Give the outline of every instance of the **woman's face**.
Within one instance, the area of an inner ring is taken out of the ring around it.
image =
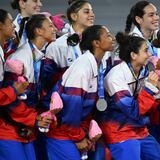
[[[21,13],[23,17],[27,17],[28,16],[29,17],[35,14],[39,13],[42,6],[41,0],[31,0],[23,1],[25,0],[20,0],[19,4],[20,4]]]
[[[56,31],[57,31],[55,26],[53,25],[52,21],[48,18],[45,20],[44,19],[41,29],[42,31],[41,34],[42,32],[41,36],[45,39],[46,43],[47,41],[48,43],[56,40]]]
[[[109,51],[113,51],[115,42],[115,38],[114,37],[109,31],[106,27],[104,27],[101,29],[101,33],[99,41],[100,43],[100,47],[104,52]]]
[[[146,30],[153,31],[158,30],[159,26],[159,15],[158,15],[156,7],[154,5],[150,4],[151,5],[147,5],[144,9],[144,13],[145,13],[141,19],[140,17],[140,21],[139,23],[141,30]]]
[[[151,56],[151,54],[148,49],[148,47],[145,41],[141,46],[138,53],[134,55],[136,56],[135,57],[134,61],[135,61],[137,65],[142,66],[146,65],[150,56]]]
[[[92,26],[94,24],[95,16],[93,12],[92,7],[89,3],[85,3],[80,10],[76,13],[74,13],[74,16],[73,21],[74,25],[78,25],[83,28],[85,28],[89,26]]]
[[[1,35],[3,35],[5,40],[7,40],[7,39],[15,37],[15,25],[14,25],[12,16],[9,14],[8,15],[4,23],[0,23],[1,27],[1,32],[2,30],[1,34],[2,33]]]

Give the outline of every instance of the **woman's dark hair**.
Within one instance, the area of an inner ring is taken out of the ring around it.
[[[118,32],[116,36],[117,43],[119,44],[119,55],[120,59],[126,62],[126,63],[130,63],[131,61],[131,52],[133,52],[137,54],[138,54],[139,50],[144,42],[146,42],[146,40],[140,37],[131,35],[128,35],[124,33],[120,32]]]
[[[68,5],[70,5],[74,2],[78,0],[68,0]]]
[[[1,9],[0,10],[0,22],[5,23],[6,18],[7,18],[9,13],[5,10]]]
[[[71,35],[67,38],[67,44],[70,46],[75,46],[80,42],[80,38],[78,34],[76,33],[75,33]]]
[[[89,3],[87,0],[70,0],[68,1],[69,7],[67,9],[67,17],[69,22],[72,23],[73,21],[71,17],[72,12],[73,13],[76,13],[82,8],[84,4]]]
[[[140,27],[138,23],[136,22],[135,17],[137,16],[142,18],[145,13],[144,10],[144,8],[150,4],[151,4],[150,2],[146,1],[140,1],[138,2],[132,7],[128,16],[127,15],[126,23],[125,32],[128,33],[130,32],[132,25],[132,23],[140,29]]]
[[[91,26],[85,29],[82,34],[82,39],[80,43],[80,47],[82,51],[84,51],[89,50],[92,54],[93,52],[93,47],[92,42],[95,40],[99,40],[100,38],[101,32],[103,28],[103,26],[101,25],[94,25],[92,26]]]
[[[47,17],[45,15],[41,14],[38,14],[31,16],[26,24],[26,28],[25,26],[27,36],[29,40],[33,40],[35,37],[35,29],[37,28],[41,28],[42,26],[43,21],[47,19]]]
[[[152,41],[152,45],[157,48],[160,48],[160,29],[157,33],[157,38]]]
[[[17,10],[16,9],[20,12],[21,12],[20,8],[19,3],[20,0],[12,0],[11,3],[12,10],[13,9]],[[23,0],[25,2],[28,0]]]
[[[22,18],[20,25],[20,28],[18,34],[19,39],[21,39],[25,26],[27,20],[28,22],[29,18],[30,17],[26,17]]]

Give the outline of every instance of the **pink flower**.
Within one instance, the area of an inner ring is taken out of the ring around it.
[[[17,74],[18,75],[22,75],[23,73],[23,67],[24,69],[23,63],[19,60],[7,60],[6,63],[6,67],[12,72]]]
[[[98,135],[101,135],[102,133],[102,131],[95,120],[91,120],[89,128],[89,138],[92,139]]]
[[[52,15],[51,13],[47,12],[41,12],[41,14],[43,14],[51,19],[52,22],[57,29],[59,31],[60,31],[64,28],[65,24],[65,21],[62,19],[65,19],[67,17],[63,14],[57,14],[53,16]]]
[[[45,111],[47,112],[43,112],[41,115],[42,118],[45,118],[47,116],[54,120],[54,121],[58,121],[57,120],[56,116],[49,111]]]
[[[55,121],[57,121],[57,119],[55,115],[56,114],[51,113],[54,112],[56,110],[61,110],[63,107],[63,103],[58,93],[59,92],[53,92],[51,96],[50,109],[51,110],[42,113],[41,116],[42,118],[46,118],[47,115],[49,117]],[[40,128],[38,129],[42,132],[48,132],[49,130],[50,125],[47,126],[49,127],[44,129]]]
[[[54,113],[54,110],[58,109],[62,109],[63,107],[63,103],[58,93],[59,92],[53,92],[51,96],[50,109],[50,110],[41,114],[42,117],[44,117],[48,116],[54,120],[55,122],[57,120],[56,116],[51,112],[53,111]]]
[[[59,96],[58,92],[53,92],[51,96],[50,109],[51,111],[57,109],[62,109],[63,107],[63,103],[60,96]]]
[[[51,19],[53,23],[58,30],[59,31],[60,31],[64,28],[65,24],[65,21],[62,19],[66,16],[63,14],[58,14],[54,16],[51,16]]]

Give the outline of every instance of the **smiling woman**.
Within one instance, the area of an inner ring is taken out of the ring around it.
[[[40,12],[40,9],[42,5],[41,0],[13,0],[11,3],[12,8],[15,9],[19,9],[17,10],[21,13],[22,17],[30,17],[32,15]]]
[[[11,126],[12,130],[10,131],[12,136],[11,140],[14,140],[14,148],[18,149],[16,153],[11,152],[13,156],[9,160],[15,157],[19,160],[27,159],[34,160],[36,159],[34,150],[33,143],[36,137],[34,126],[44,127],[45,128],[48,122],[51,123],[50,118],[45,120],[45,123],[39,114],[37,117],[36,105],[37,107],[40,100],[40,86],[39,82],[41,62],[42,58],[44,58],[44,53],[41,52],[42,47],[48,42],[48,43],[54,40],[56,35],[56,30],[49,18],[44,15],[40,14],[35,14],[29,18],[26,24],[26,34],[29,41],[17,49],[9,58],[13,62],[18,61],[22,63],[23,68],[21,72],[21,77],[29,82],[29,86],[27,89],[27,98],[25,101],[19,100],[19,103],[15,103],[12,111],[15,113],[13,118],[18,122],[21,124],[13,123]],[[14,72],[11,67],[8,69],[6,65],[5,70],[5,80],[4,84],[6,85],[10,84],[11,86],[20,76]],[[29,121],[27,116],[25,114],[29,115]],[[21,147],[16,146],[21,144]],[[25,119],[27,122],[24,124]],[[13,129],[17,127],[17,130]],[[3,145],[0,148],[4,148]],[[18,121],[17,118],[21,120]]]
[[[4,70],[3,68],[4,62],[4,54],[2,48],[6,40],[7,41],[9,39],[14,37],[15,35],[15,25],[13,24],[13,20],[11,15],[6,11],[2,9],[0,11],[0,66],[1,64],[0,71],[0,86],[1,86],[3,78],[4,72],[3,74]]]
[[[159,19],[160,19],[157,7],[154,4],[144,0],[145,1],[140,1],[133,5],[128,16],[127,17],[126,22],[126,26],[125,31],[130,34],[145,38],[147,40],[147,44],[150,52],[152,55],[151,59],[150,57],[150,62],[154,64],[156,69],[156,62],[155,64],[154,60],[160,58],[160,48],[156,48],[156,46],[153,46],[153,43],[156,38],[157,40],[157,32],[159,28]],[[160,139],[159,134],[160,134],[159,129],[159,125],[160,125],[158,120],[160,116],[158,109],[152,116],[151,114],[151,124],[148,125],[148,126],[150,133],[151,134],[155,137],[158,142],[160,143]],[[131,30],[132,23],[135,25],[133,29],[134,30]]]
[[[21,40],[19,45],[21,45],[26,42],[27,39],[26,34],[24,31],[25,20],[22,21],[23,18],[32,16],[33,15],[39,13],[42,6],[41,0],[12,0],[11,5],[13,9],[17,9],[19,13],[16,17],[14,21],[14,23],[16,26],[16,32],[18,33],[19,37]],[[20,35],[19,31],[22,32]]]
[[[103,132],[106,144],[109,148],[111,152],[113,159],[118,160],[145,160],[149,159],[160,160],[160,146],[156,140],[150,135],[147,129],[147,124],[149,124],[149,118],[148,114],[154,109],[158,109],[158,106],[155,102],[154,96],[159,92],[158,85],[158,75],[153,72],[149,72],[145,67],[149,58],[151,54],[148,50],[146,40],[138,36],[126,35],[122,33],[118,33],[116,36],[116,39],[119,45],[119,56],[123,62],[112,68],[105,78],[104,82],[105,86],[105,90],[109,96],[107,97],[109,101],[108,109],[102,114],[101,124],[101,128]]]
[[[6,82],[7,84],[7,80],[5,76],[4,69],[6,65],[5,66],[4,54],[1,46],[3,46],[4,42],[10,38],[14,37],[15,29],[14,31],[15,25],[13,24],[13,20],[10,14],[6,11],[2,9],[0,9],[0,127],[0,159],[4,159],[9,160],[13,159],[13,157],[18,160],[22,160],[27,159],[28,156],[30,160],[35,160],[35,155],[33,147],[31,143],[22,143],[27,141],[26,140],[22,140],[20,136],[18,131],[20,125],[24,124],[30,127],[34,127],[36,123],[41,126],[45,126],[43,122],[38,120],[36,120],[37,116],[37,112],[33,109],[28,108],[23,104],[19,101],[18,104],[19,105],[21,109],[17,109],[17,105],[15,110],[14,106],[9,109],[9,106],[13,106],[13,104],[17,104],[16,102],[19,95],[20,95],[26,92],[26,88],[28,87],[28,82],[23,82],[21,83],[17,82],[18,80],[13,81],[12,85],[5,85]],[[23,114],[18,114],[21,112]],[[1,88],[4,87],[5,86],[5,88]]]
[[[54,43],[50,43],[46,50],[46,59],[44,60],[44,64],[42,69],[43,75],[42,83],[45,85],[42,85],[46,87],[43,89],[47,92],[50,90],[61,77],[65,70],[82,54],[80,48],[79,49],[79,44],[83,30],[89,26],[92,26],[94,22],[95,17],[91,4],[86,0],[75,0],[71,2],[69,0],[69,5],[67,9],[67,17],[71,25],[68,33],[64,35],[57,39]]]

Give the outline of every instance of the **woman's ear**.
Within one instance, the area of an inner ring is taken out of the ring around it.
[[[75,13],[71,13],[71,17],[72,21],[76,22],[75,21],[77,20],[77,14]]]
[[[131,52],[130,55],[131,55],[131,59],[134,60],[136,59],[137,55],[135,52]]]
[[[41,28],[37,28],[34,30],[34,34],[37,36],[40,36],[44,34],[42,29]]]
[[[99,48],[99,41],[97,40],[93,40],[92,42],[93,48]]]
[[[140,25],[142,22],[142,18],[138,16],[135,17],[136,22]]]
[[[4,26],[4,23],[0,22],[0,30],[2,30]]]
[[[25,1],[23,0],[19,0],[19,3],[18,1],[20,8],[25,9]]]

